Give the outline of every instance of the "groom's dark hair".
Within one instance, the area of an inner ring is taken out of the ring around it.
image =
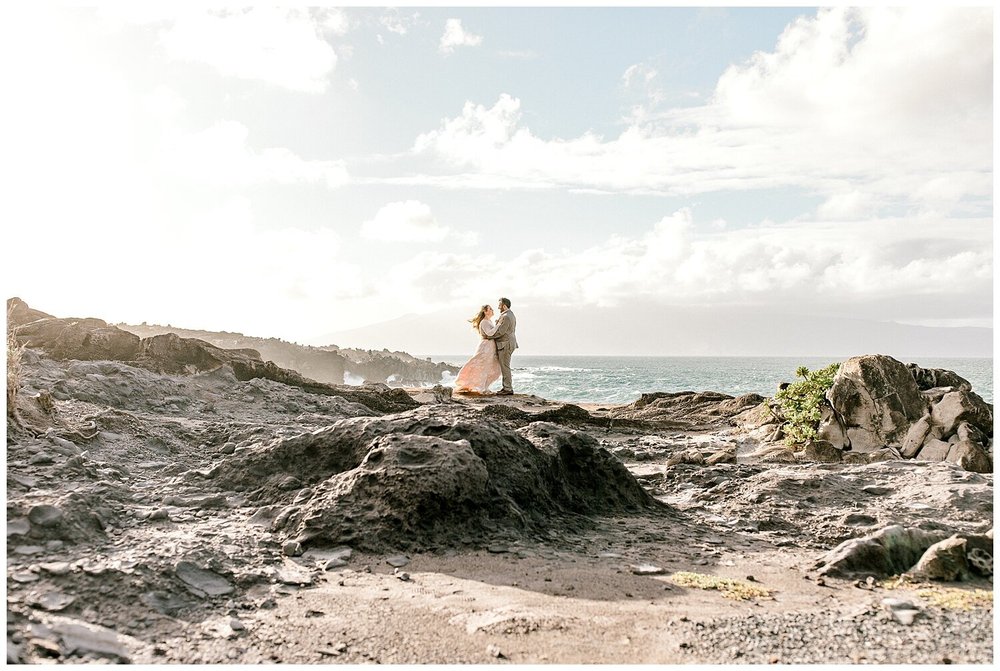
[[[511,304],[510,300],[504,297],[499,298],[500,302],[504,304],[506,308],[510,309],[511,305]]]

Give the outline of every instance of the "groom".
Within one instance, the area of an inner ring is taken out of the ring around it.
[[[513,395],[510,361],[513,351],[518,347],[515,335],[516,321],[515,315],[510,309],[511,301],[503,296],[498,303],[498,308],[501,313],[496,325],[496,330],[490,338],[496,341],[497,352],[502,374],[502,389],[496,395]]]

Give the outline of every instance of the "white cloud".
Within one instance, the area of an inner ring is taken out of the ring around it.
[[[323,29],[339,36],[345,35],[350,30],[350,22],[346,13],[340,9],[328,7],[319,7],[312,10],[317,21]]]
[[[416,24],[419,18],[419,13],[415,13],[408,15],[401,14],[398,9],[393,8],[388,10],[379,17],[379,24],[384,27],[388,31],[398,35],[406,35],[411,27]]]
[[[504,93],[492,107],[467,102],[461,114],[415,139],[413,152],[436,163],[425,183],[440,183],[442,170],[449,171],[450,186],[591,189],[601,191],[686,195],[716,191],[790,187],[802,188],[827,199],[820,214],[825,217],[853,214],[864,205],[915,207],[925,211],[948,212],[968,201],[989,199],[992,190],[992,22],[989,8],[940,9],[928,7],[820,10],[815,18],[802,18],[789,25],[771,52],[755,54],[748,62],[724,71],[710,100],[701,106],[653,112],[662,95],[650,86],[647,101],[634,109],[627,129],[610,139],[590,133],[571,139],[543,139],[522,123],[522,101]],[[647,67],[635,65],[622,76],[626,84],[649,86],[656,75]]]
[[[453,53],[456,47],[467,46],[479,46],[482,42],[482,36],[474,34],[470,32],[466,32],[462,25],[461,20],[452,18],[447,20],[444,32],[439,43],[439,51],[444,54],[448,54]]]
[[[257,151],[248,144],[249,129],[236,121],[221,121],[202,131],[193,134],[175,133],[167,135],[162,144],[160,159],[161,169],[177,178],[222,187],[246,187],[270,182],[282,184],[309,183],[334,188],[345,184],[349,178],[343,161],[302,159],[286,148],[267,148]]]
[[[655,69],[643,64],[633,64],[627,68],[622,77],[623,83],[627,88],[636,84],[648,84],[656,77],[658,73]]]
[[[178,14],[172,25],[161,33],[160,41],[169,57],[176,60],[203,63],[213,68],[222,75],[265,82],[293,90],[319,94],[327,89],[329,77],[337,65],[337,55],[324,37],[326,30],[338,34],[347,29],[342,13],[334,11],[322,12],[314,16],[300,9],[253,7],[252,8],[215,11],[189,11]]]
[[[930,217],[784,224],[765,223],[751,228],[728,230],[717,221],[698,226],[687,208],[663,218],[643,234],[632,237],[614,236],[603,243],[579,252],[528,250],[511,259],[438,252],[422,253],[393,271],[401,278],[406,277],[415,301],[440,306],[477,300],[478,296],[494,294],[498,286],[536,304],[615,306],[645,301],[679,305],[756,304],[778,312],[793,304],[799,310],[821,314],[837,313],[885,320],[916,318],[937,312],[943,315],[951,304],[971,298],[987,303],[993,286],[990,220],[943,219]]]
[[[470,245],[475,243],[476,239],[474,235],[459,233],[441,225],[433,215],[429,206],[417,200],[410,200],[390,203],[380,208],[373,218],[362,225],[361,234],[362,238],[391,242],[440,242],[447,238],[458,239],[461,244]]]

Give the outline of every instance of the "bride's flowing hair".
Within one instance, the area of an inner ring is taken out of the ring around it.
[[[473,329],[478,331],[481,322],[485,317],[486,313],[490,306],[488,304],[482,306],[478,312],[473,318],[469,320],[472,325]]]

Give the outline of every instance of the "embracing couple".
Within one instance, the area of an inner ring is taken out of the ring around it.
[[[509,298],[500,298],[498,302],[499,317],[495,324],[492,320],[495,313],[490,305],[483,305],[475,316],[470,321],[473,327],[480,335],[482,339],[476,353],[461,369],[456,379],[455,392],[487,394],[490,385],[502,376],[502,390],[495,395],[513,395],[510,363],[513,350],[518,347],[515,335],[516,321]]]

